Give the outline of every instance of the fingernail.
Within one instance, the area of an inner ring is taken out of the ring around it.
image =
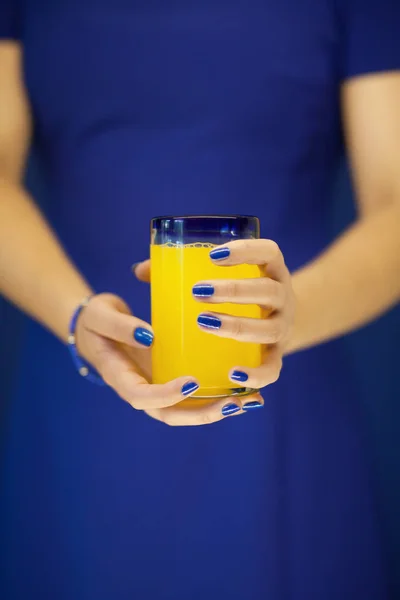
[[[142,327],[139,327],[134,330],[134,338],[138,343],[143,345],[147,347],[149,347],[153,344],[154,336],[152,332]]]
[[[211,251],[210,252],[210,258],[214,260],[223,260],[229,257],[230,255],[230,249],[226,248],[217,248]]]
[[[222,415],[225,416],[229,416],[238,412],[241,410],[239,406],[233,403],[225,405],[222,409]]]
[[[263,404],[261,402],[257,401],[252,401],[254,402],[249,402],[244,404],[243,406],[243,410],[246,410],[244,411],[255,409],[264,407],[263,406]]]
[[[181,390],[181,392],[183,396],[187,396],[199,389],[199,385],[197,383],[193,382],[188,382],[184,384]]]
[[[213,286],[209,284],[202,284],[200,285],[196,285],[192,288],[192,292],[195,297],[202,298],[207,298],[211,297],[214,293],[214,291],[215,291]]]
[[[134,275],[135,273],[135,271],[137,267],[140,263],[141,262],[137,262],[133,264],[132,263],[131,269],[131,271]]]
[[[249,377],[246,373],[241,371],[236,370],[231,374],[230,379],[233,380],[240,382],[245,382],[247,381]]]
[[[213,329],[218,329],[222,326],[222,321],[217,317],[209,315],[199,315],[197,319],[198,324],[203,327]]]

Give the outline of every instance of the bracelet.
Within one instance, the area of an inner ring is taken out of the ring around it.
[[[105,383],[101,376],[90,367],[79,355],[76,346],[76,328],[78,319],[83,309],[88,306],[90,299],[94,296],[88,296],[77,307],[72,316],[69,327],[68,348],[73,362],[79,374],[87,380],[103,387]]]

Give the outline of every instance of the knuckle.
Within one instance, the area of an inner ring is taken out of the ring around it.
[[[137,402],[137,398],[135,398],[135,394],[132,391],[131,386],[129,386],[127,379],[124,372],[119,372],[114,378],[114,388],[117,393],[127,402],[132,405]]]
[[[253,244],[254,244],[254,240],[248,239],[244,240],[243,240],[241,245],[243,250],[246,251],[252,248]]]
[[[142,405],[141,407],[140,403],[136,397],[130,393],[127,393],[126,390],[120,390],[122,391],[118,392],[121,397],[133,408],[136,410],[142,410]]]
[[[280,247],[279,246],[276,242],[272,240],[268,240],[268,244],[269,250],[272,255],[274,258],[278,257],[281,253]]]
[[[232,280],[228,282],[227,281],[225,289],[225,294],[223,294],[229,297],[229,298],[238,296],[239,288],[238,281]]]
[[[200,415],[199,421],[201,425],[208,425],[213,423],[215,419],[214,419],[212,414],[208,412],[206,412]]]
[[[173,417],[171,415],[167,414],[162,417],[161,420],[165,425],[169,427],[173,427],[175,424]]]
[[[275,367],[271,368],[269,380],[270,383],[274,383],[278,380],[280,376],[281,368],[280,366],[273,366]]]
[[[142,398],[138,397],[136,393],[131,391],[131,386],[124,385],[120,384],[119,389],[116,390],[122,398],[136,410],[142,410],[145,408],[145,404]]]
[[[278,297],[282,306],[284,307],[287,305],[289,298],[289,292],[286,286],[281,284],[279,284],[278,293]]]
[[[277,357],[276,359],[272,361],[268,368],[268,382],[271,383],[275,383],[279,379],[282,368],[282,359],[281,357]]]
[[[231,331],[232,331],[232,335],[236,337],[240,337],[243,335],[244,331],[244,325],[242,320],[238,318],[234,318],[232,322]]]
[[[268,300],[268,304],[272,307],[276,307],[280,303],[281,297],[281,286],[275,281],[271,279],[265,279],[265,295]]]
[[[267,337],[270,343],[276,343],[280,341],[282,339],[283,335],[283,329],[281,321],[277,319],[275,319],[269,323],[268,324],[267,333]]]

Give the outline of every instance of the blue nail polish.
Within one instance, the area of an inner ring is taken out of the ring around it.
[[[231,404],[225,405],[222,409],[222,415],[225,416],[229,416],[238,412],[241,410],[239,406],[233,403]]]
[[[243,410],[245,411],[255,409],[264,407],[262,403],[257,401],[252,401],[254,402],[249,402],[244,404],[243,406]]]
[[[202,314],[198,316],[197,321],[200,326],[207,328],[214,329],[218,329],[222,326],[222,322],[219,318],[214,316]]]
[[[248,380],[249,376],[244,372],[235,370],[231,375],[231,380],[233,380],[244,383],[245,382]]]
[[[197,383],[193,382],[186,382],[188,383],[184,384],[181,390],[181,392],[183,396],[187,396],[193,393],[197,390],[199,389],[199,385]]]
[[[211,297],[214,293],[215,291],[213,286],[209,284],[201,284],[199,285],[195,285],[192,290],[193,295],[198,298],[207,298]]]
[[[135,341],[144,346],[149,347],[153,344],[154,336],[152,332],[142,327],[139,327],[134,330],[134,334],[133,334]]]
[[[227,248],[217,248],[211,251],[210,252],[210,258],[213,260],[223,260],[229,257],[230,255],[230,250]]]

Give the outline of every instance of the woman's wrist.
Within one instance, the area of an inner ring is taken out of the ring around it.
[[[312,323],[313,319],[312,308],[312,303],[310,298],[310,294],[314,285],[314,279],[307,266],[295,273],[292,278],[293,289],[295,298],[295,311],[293,325],[290,337],[285,350],[285,355],[292,354],[313,344],[313,332]]]
[[[81,318],[83,312],[87,307],[93,295],[89,295],[84,298],[81,301],[74,310],[70,320],[67,344],[74,365],[78,373],[92,383],[103,386],[105,381],[102,378],[81,355],[77,346],[78,338],[78,321],[82,322]]]
[[[54,312],[52,316],[54,323],[51,327],[54,334],[65,344],[67,344],[70,333],[71,320],[75,312],[84,299],[90,297],[94,294],[93,290],[82,281],[82,285],[75,285],[73,292],[70,288],[68,295],[64,296],[63,300]]]

